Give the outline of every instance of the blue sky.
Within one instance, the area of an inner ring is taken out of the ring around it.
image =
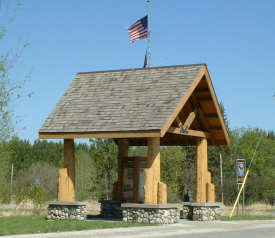
[[[274,78],[275,72],[275,1],[267,0],[258,1],[250,0],[232,1],[208,0],[193,1],[175,0],[151,0],[150,5],[152,67],[203,63],[207,64],[218,100],[223,102],[229,122],[231,128],[246,126],[258,127],[267,130],[275,130],[274,120],[275,116],[275,82]],[[23,42],[27,41],[31,44],[25,49],[12,73],[20,78],[32,70],[31,82],[25,86],[24,91],[28,92],[35,91],[31,99],[23,98],[15,108],[15,114],[21,116],[22,120],[17,129],[20,138],[32,141],[38,138],[38,131],[75,76],[79,72],[124,69],[139,68],[143,66],[144,57],[147,45],[147,39],[130,43],[130,36],[127,32],[127,27],[147,14],[147,0],[141,0],[65,0],[21,0],[22,4],[10,26],[4,39],[0,43],[0,55],[8,50],[15,49],[19,40]],[[3,11],[8,3],[10,14],[16,0],[2,0],[0,20],[4,22]],[[25,130],[19,129],[26,126]]]

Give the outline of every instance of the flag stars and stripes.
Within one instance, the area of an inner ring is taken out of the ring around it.
[[[136,40],[140,40],[148,37],[148,27],[147,29],[148,21],[148,17],[146,14],[146,16],[142,18],[136,22],[128,28],[128,32],[131,36],[130,35],[130,40],[132,43]]]

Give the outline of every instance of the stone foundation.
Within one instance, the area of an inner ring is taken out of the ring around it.
[[[154,205],[150,204],[141,204],[127,203],[123,203],[125,204],[121,204],[122,213],[124,222],[148,223],[167,224],[171,224],[178,223],[180,219],[180,210],[181,204],[158,204]]]
[[[103,200],[99,201],[101,204],[101,216],[107,218],[122,218],[121,202],[118,200]]]
[[[219,203],[196,203],[184,202],[183,205],[183,210],[182,215],[183,219],[187,219],[197,221],[205,221],[220,220],[220,206],[223,204]]]
[[[56,201],[47,201],[46,203],[48,206],[48,211],[47,220],[86,220],[87,218],[86,210],[88,202],[76,202]]]

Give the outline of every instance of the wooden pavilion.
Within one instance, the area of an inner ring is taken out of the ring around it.
[[[229,145],[229,136],[209,74],[206,64],[188,65],[178,66],[96,72],[78,73],[39,131],[39,139],[64,139],[64,168],[59,171],[58,201],[75,201],[75,163],[74,138],[113,138],[118,146],[118,181],[114,188],[114,197],[121,201],[125,200],[123,186],[123,163],[128,160],[128,146],[148,146],[148,157],[146,161],[147,168],[145,170],[143,204],[163,204],[167,203],[166,185],[160,181],[160,146],[181,146],[190,145],[197,146],[197,180],[196,201],[201,203],[214,202],[214,186],[211,182],[211,175],[208,171],[207,147],[217,145]],[[132,201],[138,202],[140,194],[135,188]],[[133,174],[134,185],[139,178],[138,171]],[[133,159],[134,164],[142,163],[143,159]]]

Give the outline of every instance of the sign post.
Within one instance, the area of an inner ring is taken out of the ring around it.
[[[246,166],[245,159],[237,159],[237,177],[238,191],[239,194],[239,185],[244,183],[245,177],[245,170]],[[244,205],[244,188],[243,191],[243,215],[245,214]],[[237,212],[238,210],[238,216],[239,214],[239,200],[238,203],[238,207]]]
[[[222,168],[222,156],[220,152],[220,171],[221,185],[222,199],[222,204],[224,204],[224,200],[223,187],[223,183]]]

